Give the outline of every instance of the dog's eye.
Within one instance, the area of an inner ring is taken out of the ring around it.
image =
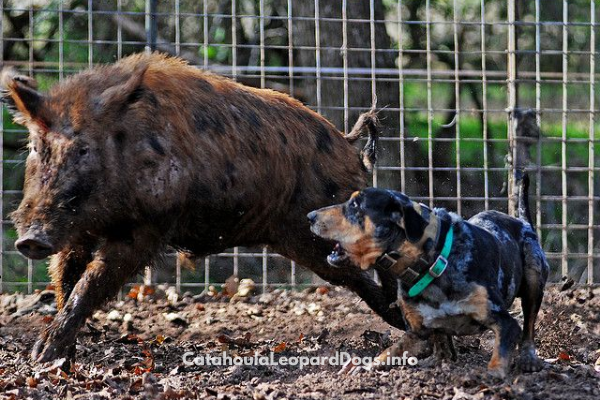
[[[350,208],[355,209],[359,207],[358,202],[355,200],[353,200],[349,205]]]

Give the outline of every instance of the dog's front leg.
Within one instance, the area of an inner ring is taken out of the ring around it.
[[[490,312],[491,323],[490,328],[495,332],[495,341],[493,354],[488,366],[489,373],[496,377],[503,378],[505,377],[510,366],[511,357],[514,351],[521,334],[521,329],[517,321],[506,311]]]
[[[457,355],[454,345],[452,336],[447,334],[441,333],[434,333],[431,337],[431,341],[433,345],[433,354],[436,361],[449,360],[456,361]]]

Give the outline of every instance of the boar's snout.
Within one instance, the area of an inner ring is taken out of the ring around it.
[[[307,214],[307,216],[308,220],[311,225],[315,223],[317,219],[317,212],[315,211],[313,211]]]
[[[28,258],[37,260],[46,258],[54,253],[54,248],[45,234],[38,232],[27,232],[26,234],[15,242],[15,246],[19,252]]]

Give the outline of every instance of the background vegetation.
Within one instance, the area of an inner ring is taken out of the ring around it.
[[[506,193],[502,191],[507,174],[504,158],[507,152],[507,2],[503,0],[431,0],[429,10],[424,1],[374,0],[374,53],[371,48],[370,1],[347,1],[347,66],[350,72],[347,89],[347,109],[344,103],[342,2],[338,0],[319,0],[319,21],[315,21],[314,1],[254,0],[159,1],[156,17],[159,50],[182,56],[195,65],[214,69],[249,85],[269,87],[290,93],[322,113],[343,131],[372,101],[372,56],[378,71],[375,87],[385,129],[377,180],[378,185],[405,190],[410,195],[471,216],[484,208],[486,196],[491,208],[506,210]],[[567,54],[567,83],[563,85],[563,2],[541,2],[539,26],[535,25],[535,1],[517,1],[518,77],[518,107],[536,108],[536,28],[539,32],[539,97],[543,138],[538,148],[540,165],[535,168],[535,204],[540,210],[538,224],[544,247],[551,257],[554,279],[560,278],[560,253],[567,251],[570,276],[584,282],[587,268],[589,205],[589,162],[598,176],[599,150],[592,150],[591,123],[595,123],[595,132],[600,132],[600,125],[593,121],[600,99],[599,90],[592,91],[596,106],[590,120],[590,67],[591,29],[590,1],[583,0],[568,1]],[[131,53],[143,51],[146,45],[146,1],[130,0],[85,1],[81,0],[47,1],[5,0],[2,21],[2,56],[5,64],[14,65],[37,78],[42,88],[49,87],[63,77],[94,64],[112,62]],[[3,201],[4,231],[3,282],[46,282],[44,262],[29,266],[20,255],[12,252],[15,235],[6,216],[18,203],[23,179],[25,131],[12,123],[5,110],[3,116]],[[233,271],[233,258],[211,257],[211,277],[205,277],[203,268],[184,272],[183,281],[222,281]],[[562,136],[566,142],[568,248],[562,249]],[[290,283],[290,262],[273,256],[269,261],[269,281]],[[241,275],[262,280],[260,257],[243,257],[239,259]],[[459,71],[458,88],[460,115],[458,123],[448,128],[456,113],[455,71]],[[599,246],[595,244],[595,276],[600,277]],[[594,242],[599,243],[598,215],[594,215]],[[298,282],[310,282],[311,277],[298,269]],[[434,170],[431,176],[427,170],[430,147]],[[594,214],[600,186],[595,178]],[[485,86],[482,71],[482,46],[485,50]],[[408,168],[403,175],[398,169],[402,158]],[[319,34],[318,52],[315,34],[317,22]],[[433,178],[433,193],[429,193],[429,178]],[[4,290],[24,289],[4,284]],[[446,169],[461,167],[459,183],[456,170]],[[455,60],[455,33],[459,52]],[[598,79],[598,61],[592,74]],[[160,280],[173,279],[171,271]],[[563,116],[568,126],[563,133]],[[482,45],[482,17],[485,40]],[[484,146],[487,153],[487,166],[484,161]],[[488,176],[487,192],[483,181]],[[454,27],[455,16],[461,23]],[[316,73],[317,61],[322,69]],[[598,9],[594,19],[600,20]]]

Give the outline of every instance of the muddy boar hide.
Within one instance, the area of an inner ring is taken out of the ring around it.
[[[26,177],[23,200],[19,208],[12,214],[19,236],[16,246],[25,256],[35,259],[44,258],[64,248],[65,244],[79,241],[82,235],[107,233],[111,225],[116,225],[114,234],[120,234],[122,224],[134,218],[128,211],[141,209],[132,204],[141,200],[126,194],[142,194],[128,189],[136,186],[145,194],[159,192],[144,187],[160,179],[165,173],[157,168],[156,152],[151,148],[157,139],[138,140],[119,149],[119,142],[124,141],[128,127],[121,123],[113,123],[129,117],[144,120],[151,111],[142,105],[136,106],[140,99],[138,92],[147,64],[141,64],[106,89],[89,79],[90,86],[70,88],[68,82],[64,90],[47,97],[14,79],[7,86],[7,96],[15,105],[17,121],[25,124],[30,130],[30,151],[26,164]],[[126,175],[120,166],[135,172]],[[127,163],[123,163],[123,157],[127,157]],[[156,197],[154,203],[163,199]],[[154,179],[146,179],[150,174]]]
[[[168,246],[199,256],[219,252],[229,247],[265,245],[307,267],[330,282],[345,285],[359,294],[373,309],[393,325],[404,328],[402,315],[388,307],[396,298],[396,286],[379,286],[364,272],[330,268],[325,260],[333,245],[311,234],[305,216],[309,211],[338,202],[367,185],[367,172],[357,152],[327,120],[287,95],[268,90],[248,88],[233,81],[189,66],[183,61],[158,54],[130,56],[112,65],[98,67],[75,75],[54,86],[46,95],[37,91],[35,81],[6,70],[2,76],[3,98],[14,114],[15,121],[29,128],[29,146],[22,203],[12,215],[18,234],[16,248],[28,258],[39,259],[52,255],[49,271],[57,293],[58,314],[35,345],[32,354],[40,362],[74,355],[76,333],[88,316],[145,266],[154,263]]]

